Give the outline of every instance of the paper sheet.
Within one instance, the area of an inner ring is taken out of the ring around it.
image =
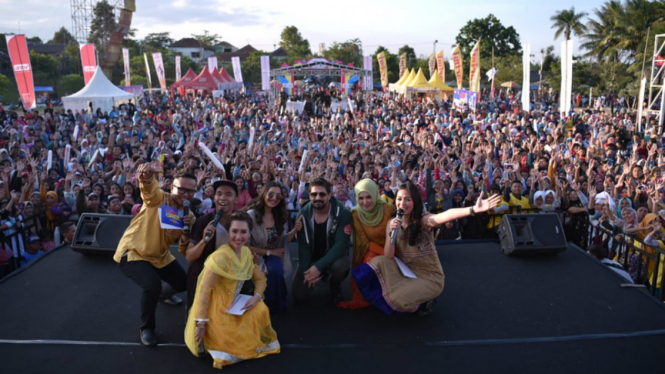
[[[401,272],[405,277],[410,278],[417,279],[417,276],[413,272],[403,261],[396,257],[394,257],[395,260]]]
[[[235,315],[242,315],[247,311],[242,309],[246,304],[248,301],[252,296],[242,294],[238,294],[231,305],[227,310],[228,313]]]

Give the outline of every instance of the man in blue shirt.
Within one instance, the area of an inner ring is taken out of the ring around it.
[[[42,242],[40,237],[36,235],[31,235],[28,239],[28,244],[24,253],[21,257],[21,266],[25,266],[30,262],[44,254],[42,250]]]

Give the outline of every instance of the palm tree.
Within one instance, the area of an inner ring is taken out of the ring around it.
[[[583,35],[586,31],[586,26],[580,21],[588,14],[584,12],[576,13],[574,7],[570,7],[572,9],[559,11],[550,19],[553,23],[552,28],[556,30],[554,39],[557,39],[563,32],[567,41],[570,40],[571,32],[578,36]]]

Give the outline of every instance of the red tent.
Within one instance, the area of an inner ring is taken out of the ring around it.
[[[180,87],[190,82],[196,78],[197,77],[193,70],[192,71],[191,66],[186,73],[181,79],[176,82],[172,84],[172,88],[175,88]]]
[[[184,85],[185,89],[200,90],[206,90],[210,91],[218,89],[218,84],[206,66],[198,76],[190,82]]]
[[[224,83],[225,83],[225,81],[223,77],[222,77],[217,69],[217,67],[213,67],[213,69],[211,72],[211,74],[216,80],[219,84]]]
[[[234,80],[228,73],[224,67],[223,66],[220,72],[220,74],[226,81],[227,82],[235,82],[235,78]]]

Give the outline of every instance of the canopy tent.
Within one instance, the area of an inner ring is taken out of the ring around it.
[[[416,74],[414,69],[413,68],[409,71],[407,70],[399,80],[395,83],[389,85],[389,91],[396,92],[403,92],[404,87],[406,87],[406,84],[415,78]]]
[[[207,66],[205,66],[199,75],[190,82],[183,85],[184,88],[194,90],[204,90],[211,91],[219,89],[219,86],[216,80],[210,72]]]
[[[218,84],[219,89],[228,89],[228,85],[226,81],[221,75],[217,67],[213,67],[211,74],[215,80]]]
[[[222,67],[219,73],[222,78],[224,78],[229,85],[227,89],[239,89],[241,88],[241,84],[240,82],[236,82],[234,78],[232,78],[224,67]]]
[[[432,88],[429,84],[422,70],[422,68],[419,68],[418,72],[414,80],[410,81],[407,87],[412,88]]]
[[[186,73],[181,79],[176,82],[172,84],[172,88],[175,88],[184,86],[185,84],[190,82],[196,78],[196,74],[194,72],[191,67],[190,67]]]
[[[132,94],[120,89],[111,83],[104,74],[101,68],[98,65],[93,76],[86,86],[76,93],[62,98],[63,104],[65,110],[72,110],[73,112],[90,109],[88,103],[92,104],[93,110],[99,108],[103,111],[111,112],[113,106],[117,106],[134,98]]]
[[[428,83],[433,87],[437,88],[443,92],[454,92],[454,88],[451,87],[445,84],[440,78],[438,72],[438,70],[435,70],[434,73],[430,79]]]

